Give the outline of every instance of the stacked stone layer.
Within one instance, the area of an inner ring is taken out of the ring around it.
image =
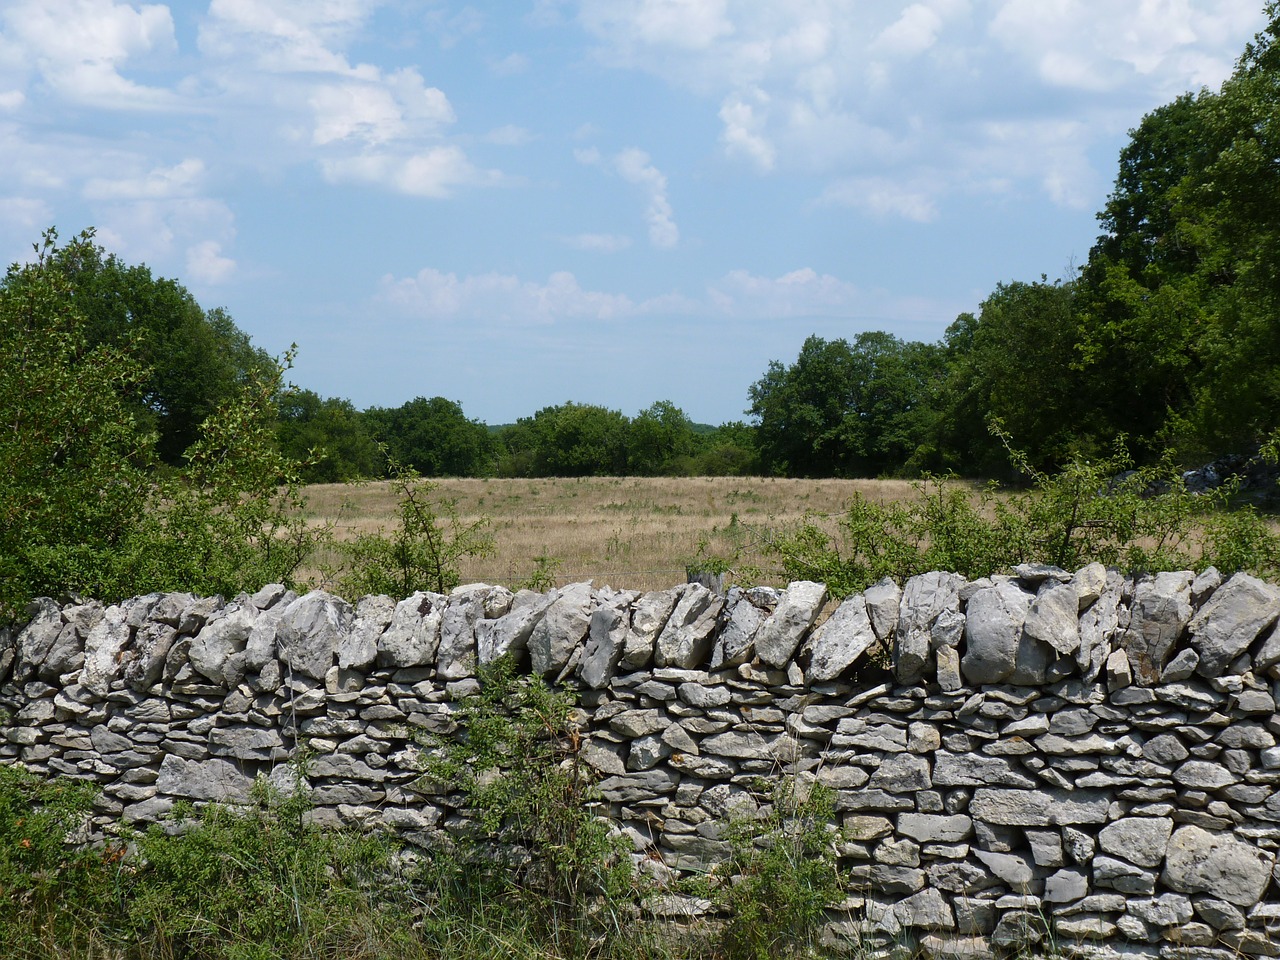
[[[722,599],[695,583],[648,595],[575,584],[543,594],[478,584],[405,598],[367,597],[354,606],[319,591],[300,597],[277,585],[230,601],[179,594],[142,596],[121,604],[36,602],[28,625],[0,634],[0,762],[20,762],[38,773],[91,779],[102,786],[98,825],[155,823],[179,801],[243,801],[260,775],[287,789],[295,782],[294,751],[306,747],[305,778],[319,823],[386,826],[428,849],[462,824],[462,798],[420,776],[424,735],[452,736],[458,702],[477,689],[476,668],[509,652],[528,669],[578,693],[584,760],[598,772],[603,812],[631,839],[638,866],[661,881],[710,868],[727,857],[726,821],[755,811],[782,777],[835,790],[839,852],[850,894],[827,936],[851,942],[917,940],[930,954],[978,956],[1051,936],[1075,954],[1099,957],[1134,953],[1171,958],[1280,955],[1276,851],[1280,848],[1280,626],[1280,590],[1247,575],[1177,572],[1132,579],[1094,564],[1074,573],[1038,566],[974,583],[944,572],[884,583],[837,604],[818,583],[735,590]],[[652,901],[658,912],[697,909],[697,902],[670,895]]]

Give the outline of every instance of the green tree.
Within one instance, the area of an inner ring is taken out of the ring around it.
[[[78,312],[83,318],[82,332],[89,346],[107,346],[130,352],[143,374],[127,385],[126,396],[141,426],[157,432],[156,451],[165,463],[179,465],[188,446],[196,439],[200,424],[244,385],[252,374],[270,367],[269,355],[256,348],[223,309],[203,310],[186,288],[175,280],[154,277],[146,265],[128,265],[89,240],[52,251],[48,266],[63,273]]]
[[[526,476],[616,476],[625,474],[627,467],[627,446],[630,422],[623,414],[597,405],[570,403],[542,408],[531,417],[521,418],[512,426],[503,431],[501,439],[505,450],[499,470],[505,475]]]
[[[419,397],[394,409],[370,408],[363,416],[375,440],[385,445],[391,457],[427,477],[459,477],[483,475],[489,471],[493,450],[492,438],[484,424],[467,418],[459,404],[441,397],[426,398]]]
[[[55,231],[48,232],[33,263],[11,266],[0,289],[0,454],[6,468],[0,476],[0,616],[16,616],[30,596],[81,592],[109,601],[161,589],[231,594],[272,581],[287,581],[317,540],[301,513],[294,464],[277,452],[274,442],[277,398],[283,393],[283,368],[275,364],[251,370],[243,385],[204,419],[182,470],[159,476],[154,470],[156,435],[140,425],[137,408],[125,399],[150,374],[130,345],[92,344],[64,263],[101,255],[88,232],[59,248]]]
[[[970,476],[1009,476],[1011,468],[1004,447],[987,427],[992,420],[999,420],[1018,443],[1023,444],[1032,463],[1041,469],[1064,462],[1085,442],[1090,428],[1079,413],[1087,408],[1089,384],[1075,365],[1078,330],[1074,307],[1075,282],[1042,279],[1038,282],[1001,284],[982,304],[978,315],[964,314],[949,328],[940,349],[940,362],[947,374],[935,404],[939,411],[934,427],[938,452],[930,466],[956,470]]]
[[[773,360],[764,376],[749,388],[750,413],[758,422],[756,433],[762,466],[767,472],[799,476],[866,476],[901,471],[926,439],[929,414],[927,401],[941,372],[939,351],[929,345],[905,342],[879,331],[859,333],[852,344],[843,339],[828,341],[813,335],[806,340],[796,361],[790,367]]]
[[[295,390],[281,398],[276,436],[282,453],[301,464],[300,477],[305,483],[332,483],[379,476],[382,471],[382,456],[361,415],[347,399],[323,398],[311,390]]]
[[[681,409],[669,401],[658,401],[632,418],[627,439],[627,469],[633,475],[648,476],[686,474],[693,470],[692,458],[698,446],[698,440],[690,420]]]
[[[95,251],[90,234],[82,234],[60,250],[51,230],[37,247],[35,262],[10,267],[0,289],[0,460],[5,466],[0,472],[0,615],[14,615],[23,601],[38,592],[57,594],[73,590],[99,593],[117,552],[150,502],[149,469],[154,461],[154,437],[144,430],[123,397],[146,379],[146,370],[127,349],[89,342],[86,325],[73,300],[70,284],[58,263],[60,257]]]

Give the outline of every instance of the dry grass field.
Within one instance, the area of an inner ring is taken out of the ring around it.
[[[496,548],[492,556],[468,560],[461,570],[463,582],[488,582],[511,586],[531,576],[541,555],[555,560],[557,585],[592,579],[597,585],[642,590],[662,589],[685,581],[685,563],[696,555],[703,537],[708,554],[719,557],[739,556],[735,570],[750,570],[752,583],[779,583],[759,549],[760,536],[810,515],[832,519],[842,513],[854,491],[881,502],[916,495],[906,481],[850,480],[802,480],[766,478],[601,478],[569,479],[451,479],[439,481],[434,497],[455,499],[463,522],[489,517]],[[310,515],[315,523],[332,522],[338,540],[395,525],[396,492],[388,482],[362,485],[314,485],[307,488]]]

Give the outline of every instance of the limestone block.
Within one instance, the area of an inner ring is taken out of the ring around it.
[[[495,589],[487,584],[469,584],[455,588],[445,602],[440,621],[440,640],[436,655],[437,676],[444,680],[458,680],[474,676],[477,664],[476,624],[484,618],[486,598]],[[586,633],[584,622],[582,633]]]
[[[296,674],[322,681],[334,661],[339,643],[350,631],[354,618],[354,611],[346,601],[322,591],[313,591],[289,603],[284,610],[276,631],[276,639],[281,660]]]
[[[1199,675],[1208,678],[1216,677],[1265,630],[1270,628],[1280,614],[1280,590],[1246,573],[1237,573],[1219,587],[1189,623],[1190,645],[1201,655],[1197,670]]]
[[[966,680],[973,686],[1002,682],[1012,674],[1016,665],[1023,626],[1034,597],[1010,580],[977,592],[969,601],[966,611],[965,639],[967,648],[961,662],[961,670]]]
[[[953,573],[931,572],[911,577],[904,588],[899,606],[899,617],[895,628],[892,654],[894,674],[899,683],[914,685],[925,677],[930,661],[930,630],[943,610],[959,613],[959,592],[965,581],[963,577]]]
[[[1098,834],[1098,843],[1103,851],[1143,867],[1157,867],[1164,860],[1166,848],[1173,830],[1173,820],[1163,817],[1125,817],[1109,824]]]
[[[1153,578],[1140,581],[1136,586],[1130,607],[1131,613],[1129,626],[1120,639],[1120,647],[1126,651],[1137,684],[1149,686],[1158,682],[1175,646],[1182,637],[1192,616],[1191,589],[1194,574],[1189,571],[1160,573]]]
[[[1252,907],[1261,900],[1270,881],[1275,855],[1224,834],[1215,834],[1195,826],[1183,826],[1176,830],[1169,840],[1162,879],[1167,886],[1178,892],[1190,894],[1207,893],[1242,908]],[[1215,596],[1230,587],[1230,580]]]
[[[351,632],[338,643],[338,666],[343,669],[367,670],[376,662],[378,650],[378,640],[393,621],[397,602],[386,595],[370,595],[360,599],[356,606],[355,617]]]
[[[756,654],[763,664],[780,669],[786,667],[817,618],[828,596],[825,584],[797,580],[789,584],[775,610],[761,627],[755,638]]]
[[[808,645],[810,656],[807,678],[810,683],[833,680],[853,664],[877,642],[863,595],[859,594],[846,599],[826,621],[814,631]]]
[[[233,604],[219,612],[218,616],[211,618],[195,637],[188,652],[189,662],[201,674],[219,684],[227,684],[226,664],[231,656],[244,650],[258,612],[253,606]]]
[[[435,662],[440,642],[440,624],[448,598],[440,594],[420,591],[400,601],[396,606],[390,624],[378,637],[376,664],[381,667],[406,668],[425,666]]]
[[[664,629],[678,601],[683,596],[683,586],[642,595],[633,605],[630,631],[626,639],[620,669],[633,670],[643,669],[652,662],[657,638]]]
[[[223,802],[247,802],[253,781],[238,770],[234,764],[223,759],[189,760],[170,754],[162,760],[156,785],[158,793],[176,797]]]
[[[735,586],[730,589],[725,605],[724,623],[716,639],[710,661],[710,668],[715,669],[737,666],[751,661],[755,654],[755,638],[763,624],[774,612],[782,596],[781,591],[767,587],[758,587],[747,589]]]
[[[605,687],[616,671],[622,657],[626,639],[630,629],[629,617],[625,607],[610,603],[599,607],[591,615],[586,644],[579,667],[579,673],[585,685],[593,690]]]
[[[1110,799],[1108,795],[1099,791],[1081,790],[1070,792],[1047,789],[1037,791],[981,787],[976,789],[970,803],[970,816],[996,825],[1034,827],[1099,823],[1106,823]]]
[[[121,666],[121,654],[129,643],[130,631],[127,621],[127,611],[123,606],[115,605],[106,608],[103,617],[92,629],[85,643],[85,661],[81,672],[80,685],[101,697],[107,694],[111,681],[118,677]]]
[[[681,595],[656,641],[654,659],[655,666],[683,669],[695,669],[707,663],[714,641],[714,631],[718,616],[725,602],[701,584],[690,583],[681,588]]]
[[[519,661],[527,654],[529,639],[549,608],[561,596],[557,589],[544,594],[537,594],[530,591],[521,591],[513,597],[511,609],[499,618],[485,618],[477,621],[475,629],[478,664],[487,665],[509,653]]]
[[[1024,625],[1026,635],[1046,644],[1063,656],[1074,655],[1080,646],[1079,612],[1080,598],[1077,586],[1073,582],[1063,583],[1047,580],[1028,610]]]

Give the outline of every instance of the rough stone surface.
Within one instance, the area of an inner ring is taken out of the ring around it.
[[[1280,590],[1246,573],[1237,573],[1218,589],[1189,623],[1190,644],[1200,656],[1197,673],[1206,678],[1216,677],[1266,629],[1272,625],[1280,614]]]
[[[1240,907],[1252,907],[1260,901],[1270,881],[1275,858],[1273,854],[1255,848],[1228,835],[1212,833],[1196,826],[1184,826],[1175,831],[1169,841],[1162,879],[1175,891],[1188,894],[1209,894]]]
[[[811,683],[833,680],[860,659],[877,641],[863,595],[858,594],[846,599],[829,618],[814,633],[810,641],[810,661],[806,676]]]
[[[807,581],[797,581],[789,584],[775,610],[762,626],[755,638],[756,654],[764,664],[777,668],[785,667],[791,660],[796,650],[815,622],[827,598],[826,585]]]
[[[966,610],[965,641],[968,649],[960,661],[964,679],[976,686],[1001,682],[1012,674],[1016,666],[1023,625],[1034,598],[1010,580],[980,591],[970,598]]]

